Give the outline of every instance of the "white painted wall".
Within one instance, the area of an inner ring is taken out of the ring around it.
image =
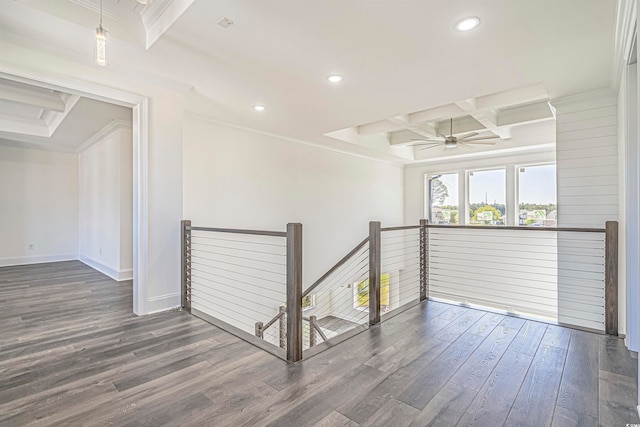
[[[299,222],[303,224],[304,287],[308,286],[367,235],[369,220],[380,220],[383,226],[401,225],[403,221],[403,171],[401,166],[368,160],[286,140],[217,124],[202,117],[187,115],[184,124],[184,217],[191,220],[193,225],[285,231],[287,222]]]
[[[402,167],[359,158],[275,137],[221,125],[203,117],[190,114],[184,120],[184,218],[192,221],[192,225],[214,227],[285,231],[287,222],[303,223],[303,289],[311,284],[367,235],[369,220],[379,220],[386,226],[402,224],[403,212],[402,198],[403,174]],[[270,318],[256,318],[256,314],[264,315],[262,307],[248,307],[240,313],[224,313],[220,311],[211,315],[254,333],[249,320],[268,322]],[[271,303],[273,316],[277,313],[279,302],[277,296]],[[245,300],[233,294],[238,307],[248,304]],[[275,286],[269,293],[277,292],[278,286],[265,283],[264,287]],[[347,302],[352,305],[350,297]]]
[[[77,154],[20,148],[0,145],[0,266],[69,260],[77,258],[78,246],[78,167]],[[34,245],[33,249],[29,249],[30,244]]]
[[[127,280],[133,278],[132,239],[132,136],[130,127],[118,126],[109,133],[99,139],[79,154],[79,259],[116,280]]]

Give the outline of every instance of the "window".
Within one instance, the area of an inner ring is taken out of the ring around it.
[[[367,279],[363,281],[354,283],[354,308],[364,310],[368,310],[369,304],[369,280]],[[390,277],[389,272],[381,275],[380,279],[381,285],[381,299],[380,303],[382,312],[385,312],[389,310],[389,291]]]
[[[506,174],[504,169],[498,169],[494,170],[489,170],[469,172],[469,207],[468,216],[470,225],[505,225],[506,221]]]
[[[313,308],[315,305],[315,294],[310,294],[302,298],[302,310],[304,311]]]
[[[556,167],[553,163],[547,165],[527,166],[518,168],[518,209],[519,207],[518,224],[521,226],[548,226],[553,227],[557,225],[556,172]]]
[[[455,225],[459,224],[458,195],[458,173],[447,173],[449,174],[434,175],[429,177],[428,182],[428,208],[429,206],[428,216],[430,223],[435,224]]]

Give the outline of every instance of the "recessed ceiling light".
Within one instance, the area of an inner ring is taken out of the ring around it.
[[[469,17],[471,18],[466,18],[460,21],[455,25],[455,29],[459,31],[467,31],[471,30],[475,28],[479,25],[480,21],[479,18],[475,17]]]
[[[266,107],[262,105],[254,105],[253,108],[255,111],[260,112],[265,111]]]
[[[340,83],[343,79],[344,77],[341,75],[337,74],[333,74],[328,76],[327,75],[327,80],[332,83]]]

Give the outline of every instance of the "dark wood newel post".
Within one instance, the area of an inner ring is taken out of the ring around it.
[[[380,323],[380,319],[381,277],[381,223],[378,221],[371,221],[369,224],[369,324],[374,325]]]
[[[605,227],[605,333],[611,335],[618,335],[618,221],[607,221]]]
[[[191,224],[191,220],[181,220],[181,286],[182,308],[191,313],[191,229],[190,231]]]
[[[428,228],[427,230],[428,223],[428,219],[421,219],[420,222],[420,288],[420,301],[425,301],[428,297]]]
[[[286,353],[287,361],[292,362],[296,362],[302,359],[302,224],[298,223],[289,223],[287,226],[287,239],[286,248],[287,254],[286,261],[287,275],[286,279],[287,283],[286,328]]]

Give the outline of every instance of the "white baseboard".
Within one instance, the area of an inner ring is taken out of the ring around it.
[[[175,309],[181,307],[181,302],[182,297],[180,292],[178,292],[149,298],[147,304],[148,311],[147,314],[150,314]]]
[[[54,262],[69,261],[78,259],[78,254],[55,254],[53,255],[37,255],[17,257],[12,257],[0,258],[0,267],[35,264]]]
[[[108,276],[114,280],[119,281],[131,280],[133,277],[133,269],[127,269],[119,271],[110,267],[104,265],[94,260],[87,258],[80,257],[79,260],[90,267]]]

